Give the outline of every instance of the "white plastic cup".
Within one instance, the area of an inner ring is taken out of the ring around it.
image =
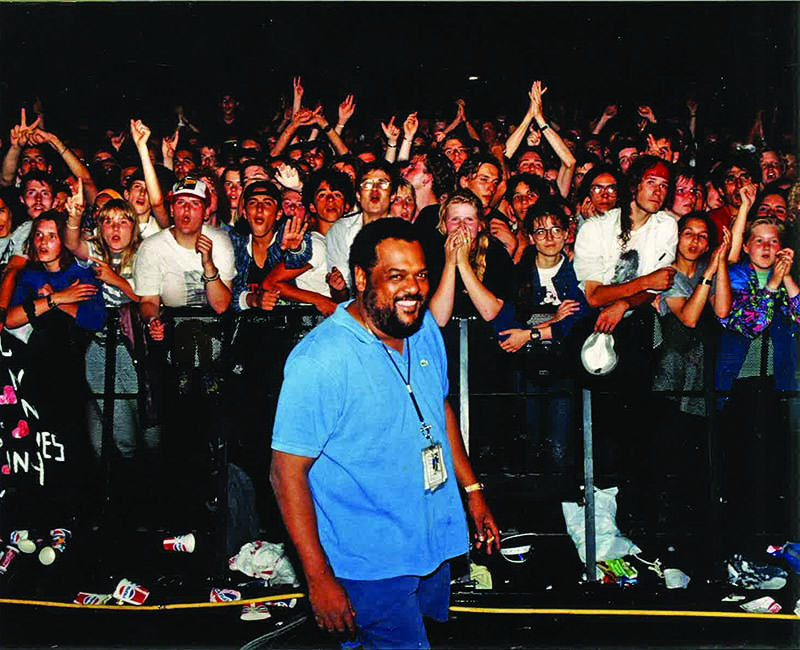
[[[690,581],[690,577],[678,569],[672,568],[664,569],[664,575],[666,587],[668,589],[685,589],[688,585]]]
[[[195,549],[195,536],[192,533],[164,539],[163,544],[164,550],[168,551],[192,553]]]

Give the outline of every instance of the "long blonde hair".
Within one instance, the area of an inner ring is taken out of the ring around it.
[[[473,242],[469,255],[470,265],[478,280],[482,281],[486,270],[486,254],[489,244],[489,235],[481,201],[472,191],[462,188],[450,195],[440,207],[438,229],[441,234],[446,235],[446,221],[449,208],[453,205],[470,205],[476,210],[476,214],[480,223],[480,229],[477,237]]]
[[[95,231],[92,239],[101,252],[104,262],[108,263],[118,275],[128,275],[132,272],[134,257],[142,240],[138,220],[129,203],[121,199],[112,199],[104,204],[97,216]],[[113,216],[121,216],[133,223],[133,230],[130,244],[122,254],[121,259],[115,262],[112,252],[103,237],[101,225],[103,221]]]

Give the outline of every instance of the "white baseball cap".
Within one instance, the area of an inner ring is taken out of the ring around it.
[[[598,332],[594,332],[588,336],[582,347],[581,354],[581,359],[584,367],[590,374],[601,376],[610,373],[617,366],[618,358],[614,349],[614,340],[611,334]]]

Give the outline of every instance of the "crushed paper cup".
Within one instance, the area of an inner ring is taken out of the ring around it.
[[[777,613],[781,611],[781,605],[772,598],[767,596],[745,603],[743,603],[739,606],[745,611],[755,613]]]
[[[34,553],[36,549],[36,541],[29,539],[29,530],[16,530],[11,532],[10,537],[10,542],[16,546],[21,552],[28,554]]]
[[[0,558],[0,574],[4,574],[7,572],[10,565],[14,559],[19,553],[19,551],[16,547],[12,545],[8,545]]]
[[[241,594],[238,590],[228,589],[212,588],[210,594],[209,601],[217,603],[226,602],[232,602],[241,600]]]
[[[122,579],[118,584],[113,594],[113,598],[120,602],[135,605],[142,605],[149,595],[149,591],[140,585],[126,579]]]
[[[251,621],[269,619],[271,615],[266,605],[262,603],[254,603],[252,602],[245,605],[239,618],[244,621]]]
[[[163,540],[163,548],[167,551],[193,553],[195,549],[195,536],[191,533],[188,534],[167,538]]]
[[[97,594],[85,592],[79,592],[73,602],[73,603],[83,605],[103,605],[108,603],[112,598],[112,594]]]

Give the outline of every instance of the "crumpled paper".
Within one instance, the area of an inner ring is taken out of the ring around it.
[[[299,586],[294,569],[284,552],[284,545],[261,541],[254,541],[243,545],[237,555],[229,559],[229,569],[239,571],[247,575],[264,580],[267,586],[284,585]]]

